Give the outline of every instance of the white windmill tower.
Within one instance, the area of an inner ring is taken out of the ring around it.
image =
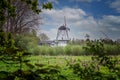
[[[66,18],[64,16],[64,24],[58,28],[58,30],[56,40],[58,45],[63,46],[67,45],[67,44],[69,41],[70,40],[68,32],[71,30],[67,27],[66,22]]]

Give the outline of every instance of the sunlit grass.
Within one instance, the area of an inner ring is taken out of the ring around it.
[[[93,56],[67,56],[63,55],[59,56],[55,56],[41,55],[36,55],[38,56],[30,55],[32,56],[28,56],[26,59],[30,60],[29,64],[30,63],[33,65],[37,64],[35,63],[39,64],[43,64],[45,66],[55,66],[59,67],[61,73],[65,76],[70,80],[79,80],[79,77],[71,72],[73,71],[69,69],[69,66],[67,66],[67,61],[68,61],[70,62],[79,60],[84,62],[85,61],[89,61],[87,62],[92,61],[91,58]],[[18,69],[19,69],[19,64],[15,65],[16,64],[13,64],[9,65],[11,64],[6,64],[1,61],[0,62],[1,66],[0,64],[0,71],[8,71],[12,72]],[[109,72],[105,67],[101,67],[101,72],[104,74],[109,74]],[[28,70],[31,68],[27,67],[24,63],[22,66],[23,71],[24,70]],[[116,59],[117,57],[120,61],[120,56],[116,56]],[[36,67],[36,69],[38,68],[40,67]],[[35,70],[33,69],[35,68],[31,69],[31,70]]]

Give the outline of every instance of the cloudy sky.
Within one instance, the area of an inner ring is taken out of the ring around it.
[[[74,38],[81,39],[85,39],[85,35],[88,34],[90,35],[90,39],[95,39],[106,38],[105,34],[110,38],[115,40],[116,39],[120,38],[120,0],[47,0],[53,3],[53,7],[55,7],[51,10],[43,10],[42,14],[41,14],[43,18],[43,25],[40,25],[40,27],[42,32],[47,34],[50,39],[52,40],[56,39],[57,31],[60,26],[64,24],[64,15],[66,18],[67,27],[71,28],[70,29],[69,36],[71,39]]]

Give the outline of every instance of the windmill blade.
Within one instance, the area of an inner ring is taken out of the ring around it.
[[[64,15],[64,25],[66,28],[66,19]]]

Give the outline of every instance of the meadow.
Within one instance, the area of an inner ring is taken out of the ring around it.
[[[89,41],[85,43],[87,44],[81,45],[68,45],[64,47],[60,46],[50,47],[52,46],[37,46],[39,45],[32,47],[34,46],[26,46],[26,50],[22,51],[17,49],[17,51],[15,48],[16,54],[10,55],[1,56],[0,67],[0,75],[4,75],[2,76],[0,76],[0,79],[3,80],[9,80],[10,77],[14,78],[10,80],[119,80],[120,78],[120,55],[119,57],[120,51],[120,46],[116,44],[103,44],[103,42],[99,41],[94,41],[96,42],[90,41]],[[9,51],[10,49],[8,48],[7,50]]]
[[[54,56],[40,55],[34,56],[36,55],[32,55],[24,58],[28,59],[26,60],[30,60],[30,62],[29,63],[33,65],[38,64],[42,64],[46,66],[58,66],[62,68],[65,68],[67,64],[67,61],[70,61],[71,62],[75,60],[79,60],[78,59],[83,61],[88,60],[88,61],[91,60],[91,56]],[[0,67],[2,72],[2,70],[9,71],[16,71],[14,70],[18,68],[16,67],[19,67],[19,64],[16,65],[14,64],[9,65],[11,64],[5,64],[4,62],[0,61],[1,66]],[[23,69],[27,69],[29,68],[24,65],[23,66]]]
[[[26,58],[26,59],[31,61],[29,63],[27,67],[25,64],[22,64],[22,70],[27,70],[31,69],[33,71],[37,69],[44,69],[52,67],[53,69],[53,67],[59,70],[61,75],[64,75],[67,79],[64,80],[79,80],[79,79],[81,80],[79,76],[76,75],[78,74],[73,73],[73,69],[70,68],[70,65],[74,65],[79,62],[80,63],[84,63],[88,64],[92,62],[92,56],[65,56],[67,55],[63,56],[56,56],[40,55],[35,56],[37,55],[32,55],[24,58]],[[19,64],[10,64],[12,65],[8,64],[4,64],[3,62],[0,62],[1,66],[0,67],[1,67],[1,71],[6,71],[10,72],[8,71],[12,72],[16,71],[19,67]],[[111,73],[106,68],[102,66],[101,66],[101,71],[104,75],[107,74],[107,75]],[[120,60],[120,56],[115,56],[115,59],[116,57],[119,61]],[[39,64],[35,67],[31,67],[31,65],[36,66],[34,65]],[[14,80],[18,80],[20,79],[16,79]],[[120,66],[120,64],[117,65]],[[62,80],[61,78],[60,80]],[[106,78],[105,80],[107,80]]]
[[[72,63],[73,62],[76,60],[76,61],[79,60],[83,60],[81,61],[87,60],[91,60],[91,56],[50,56],[42,55],[38,55],[36,56],[32,55],[27,57],[26,56],[27,60],[30,60],[29,65],[27,66],[24,64],[22,64],[22,70],[27,70],[31,69],[34,71],[35,70],[40,68],[53,67],[58,68],[56,69],[60,70],[60,73],[66,77],[69,79],[67,80],[77,80],[80,78],[78,77],[74,74],[73,75],[72,70],[69,69],[69,65],[67,63],[68,61]],[[16,71],[18,68],[19,70],[19,64],[6,64],[1,61],[0,60],[1,67],[0,65],[1,71],[15,72],[13,71]],[[43,66],[41,67],[37,66],[33,68],[30,68],[32,67],[30,65],[32,65],[36,66],[35,65],[38,64]]]

